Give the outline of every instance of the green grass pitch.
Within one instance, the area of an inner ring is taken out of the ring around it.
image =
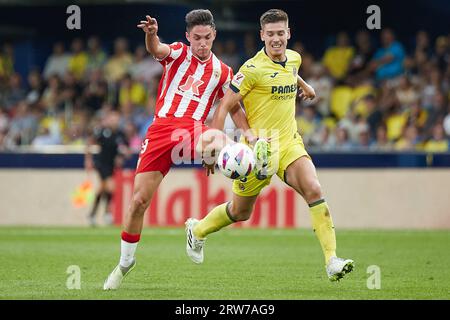
[[[343,257],[355,259],[356,269],[339,283],[329,283],[325,273],[321,249],[312,231],[303,229],[295,230],[229,229],[210,235],[205,247],[205,262],[201,265],[194,265],[185,254],[185,236],[183,228],[145,228],[137,253],[137,267],[124,281],[120,290],[106,293],[102,289],[103,281],[118,262],[120,228],[52,228],[0,227],[0,299],[153,299],[157,300],[174,299],[340,299],[450,299],[450,231],[397,231],[337,230],[338,254]],[[67,268],[72,265],[80,266],[81,273],[81,290],[70,290],[66,288]],[[381,272],[381,289],[368,289],[367,283],[372,274],[366,271],[370,265],[377,265]]]

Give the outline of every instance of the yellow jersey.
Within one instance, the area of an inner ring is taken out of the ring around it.
[[[276,62],[270,59],[263,47],[255,56],[244,63],[233,78],[230,84],[230,88],[235,92],[241,94],[248,122],[250,127],[259,137],[270,138],[279,142],[281,148],[292,139],[297,132],[297,126],[295,117],[297,89],[297,76],[299,68],[301,64],[301,56],[297,52],[287,49],[286,54],[287,58],[285,62]]]

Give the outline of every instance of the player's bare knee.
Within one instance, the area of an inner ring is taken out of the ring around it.
[[[238,207],[233,205],[233,202],[232,202],[229,208],[231,216],[232,217],[234,221],[245,221],[249,219],[252,213],[253,209],[254,208]]]
[[[146,210],[150,203],[150,198],[145,196],[140,192],[138,192],[134,194],[132,198],[132,206],[138,210],[132,210],[132,212],[136,213],[140,213]]]
[[[322,196],[322,191],[320,183],[316,180],[309,183],[308,184],[304,191],[304,195],[305,199],[308,203],[316,201],[322,199],[323,195]]]

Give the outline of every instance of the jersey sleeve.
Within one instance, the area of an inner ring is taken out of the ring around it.
[[[171,44],[170,43],[169,48],[170,50],[168,55],[162,59],[157,59],[156,57],[154,58],[164,66],[180,57],[183,51],[187,49],[187,47],[184,43],[180,42],[175,42]]]
[[[219,99],[223,98],[224,95],[227,90],[230,86],[231,80],[233,77],[233,70],[230,68],[228,68],[228,75],[224,83],[221,87],[218,92],[218,97]]]
[[[254,87],[257,79],[257,69],[255,65],[249,62],[247,62],[240,68],[238,73],[235,74],[230,83],[230,87],[234,92],[239,93],[244,96]]]

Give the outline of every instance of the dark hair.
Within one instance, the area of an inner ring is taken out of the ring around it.
[[[288,17],[287,13],[282,10],[278,9],[271,9],[262,14],[262,15],[260,19],[260,24],[262,29],[264,25],[268,23],[276,23],[274,22],[284,21],[288,23]]]
[[[197,9],[191,11],[187,14],[185,18],[186,24],[186,28],[188,32],[195,26],[199,25],[206,26],[210,26],[214,29],[215,29],[215,25],[214,20],[212,13],[208,10],[204,9]]]

